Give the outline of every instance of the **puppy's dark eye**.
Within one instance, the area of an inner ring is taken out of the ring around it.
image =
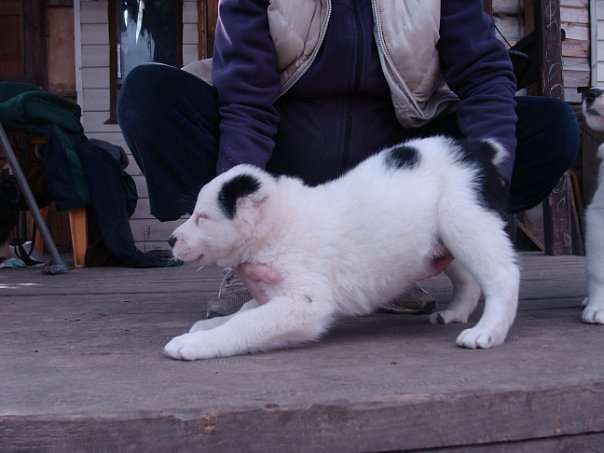
[[[199,225],[202,221],[210,219],[209,218],[209,216],[207,214],[203,213],[196,213],[195,216],[195,221],[196,225]]]

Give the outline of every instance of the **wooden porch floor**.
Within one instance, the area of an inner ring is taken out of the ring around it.
[[[420,451],[466,452],[604,452],[604,328],[581,324],[579,305],[586,292],[583,258],[524,255],[520,313],[507,345],[488,351],[468,351],[453,346],[461,326],[430,326],[424,317],[381,315],[345,320],[318,345],[251,356],[188,363],[169,360],[160,353],[167,339],[186,330],[204,311],[204,299],[215,291],[220,276],[217,271],[195,272],[190,268],[143,270],[112,268],[75,270],[65,276],[44,276],[36,270],[0,271],[0,451],[80,451],[329,452]],[[449,293],[446,282],[441,277],[426,283],[442,302]]]

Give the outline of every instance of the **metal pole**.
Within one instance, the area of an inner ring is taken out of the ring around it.
[[[41,215],[36,201],[21,168],[2,124],[0,122],[0,142],[4,150],[10,167],[17,181],[19,188],[25,199],[31,213],[32,214],[42,236],[45,244],[51,255],[51,261],[45,265],[44,271],[49,274],[62,274],[68,272],[68,268],[63,261],[59,253],[47,227]]]

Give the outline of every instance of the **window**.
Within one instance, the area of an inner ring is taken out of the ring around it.
[[[116,123],[116,102],[122,82],[131,70],[138,65],[150,62],[157,62],[175,66],[182,66],[182,0],[112,0],[108,1],[109,13],[110,55],[110,117],[107,123]]]

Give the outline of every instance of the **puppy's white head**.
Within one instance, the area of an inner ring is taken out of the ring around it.
[[[604,132],[604,91],[597,88],[591,88],[583,93],[582,110],[587,123],[590,128],[596,131]]]
[[[169,240],[175,258],[187,262],[195,262],[201,266],[216,264],[223,266],[235,266],[245,259],[242,255],[252,242],[259,239],[256,234],[258,225],[263,221],[265,206],[276,188],[276,181],[271,175],[255,167],[247,165],[239,165],[213,179],[201,189],[193,212],[190,218],[175,230]]]

